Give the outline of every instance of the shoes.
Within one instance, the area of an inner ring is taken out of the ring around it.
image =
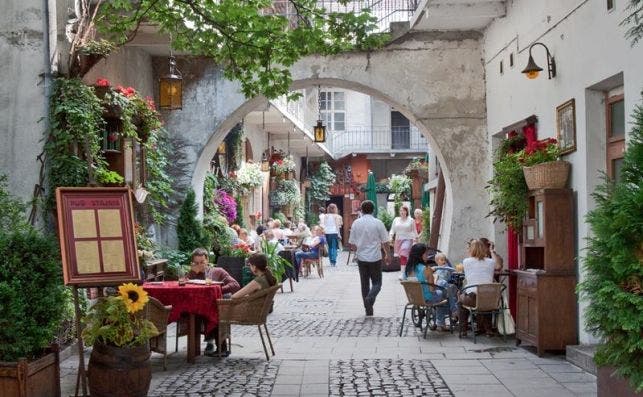
[[[214,345],[213,343],[207,343],[206,348],[203,354],[209,357],[227,357],[232,353],[228,350],[227,346],[227,343],[224,343],[221,348],[221,354],[219,354],[219,349],[215,350]]]

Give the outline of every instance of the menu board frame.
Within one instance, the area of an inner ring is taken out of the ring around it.
[[[73,285],[80,287],[114,286],[126,282],[139,282],[141,279],[134,228],[133,209],[130,189],[126,187],[58,187],[56,193],[58,228],[65,285]]]

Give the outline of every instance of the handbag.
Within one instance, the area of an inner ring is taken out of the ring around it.
[[[501,313],[497,318],[497,328],[499,333],[505,335],[510,335],[515,334],[515,323],[511,315],[509,308],[504,308]],[[507,302],[507,294],[505,289],[502,295],[503,302]]]

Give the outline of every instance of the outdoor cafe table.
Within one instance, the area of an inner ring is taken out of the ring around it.
[[[220,285],[214,284],[209,285],[193,284],[188,283],[183,286],[179,286],[177,281],[166,281],[161,283],[144,283],[143,288],[147,291],[149,295],[157,299],[165,305],[171,305],[172,309],[169,316],[168,323],[177,322],[180,318],[182,313],[186,313],[189,315],[188,336],[188,355],[187,360],[190,364],[195,362],[195,357],[200,354],[200,327],[197,326],[197,316],[204,319],[205,329],[206,333],[212,331],[218,324],[219,319],[216,301],[222,298],[222,289]]]

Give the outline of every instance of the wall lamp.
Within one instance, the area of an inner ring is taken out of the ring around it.
[[[537,78],[539,74],[543,69],[536,64],[533,58],[532,53],[533,46],[540,45],[545,48],[547,59],[548,74],[548,78],[551,79],[556,76],[556,66],[554,58],[550,53],[550,52],[544,43],[536,42],[529,47],[529,56],[528,63],[524,70],[521,71],[524,73],[528,79],[533,79]]]

